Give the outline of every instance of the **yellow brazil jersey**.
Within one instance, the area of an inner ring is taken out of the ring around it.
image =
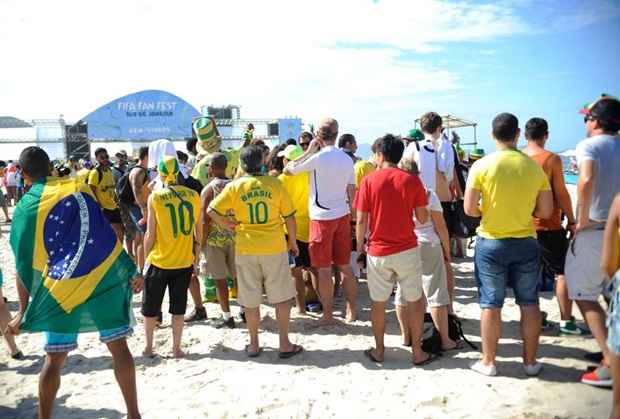
[[[114,210],[118,208],[116,201],[115,183],[112,172],[109,168],[103,168],[99,169],[92,169],[88,176],[88,184],[95,187],[95,195],[102,208],[108,210]]]
[[[503,150],[491,154],[474,163],[470,171],[467,182],[467,187],[480,191],[481,197],[480,207],[482,215],[482,220],[477,232],[481,237],[492,239],[537,237],[533,222],[533,213],[539,192],[551,190],[548,179],[544,172],[536,162],[518,150]]]
[[[358,160],[354,165],[356,187],[359,187],[363,178],[371,173],[375,171],[375,166],[371,162],[364,160]]]
[[[310,223],[309,212],[309,173],[301,173],[297,175],[291,176],[283,174],[278,177],[283,184],[292,201],[295,212],[296,227],[297,229],[296,239],[307,244],[309,241],[309,227]]]
[[[200,217],[201,204],[199,195],[193,190],[183,186],[174,185],[152,193],[152,206],[156,220],[156,234],[154,244],[148,256],[147,261],[158,268],[165,269],[180,269],[190,267],[194,261],[193,245],[194,241],[194,228]]]
[[[78,171],[76,175],[76,178],[79,183],[83,183],[87,184],[89,180],[90,170],[88,169],[82,169]]]
[[[191,173],[192,177],[200,181],[203,186],[206,186],[210,180],[208,175],[209,163],[209,154],[205,154],[201,159],[193,168]],[[227,160],[227,167],[225,173],[226,177],[232,179],[239,165],[240,148],[238,149],[221,150],[220,152],[226,156]]]
[[[236,228],[236,253],[243,255],[270,255],[286,252],[287,248],[284,236],[283,219],[294,215],[295,211],[292,202],[281,181],[274,177],[268,176],[243,176],[228,184],[224,189],[210,204],[210,209],[221,215],[227,214],[229,210],[233,211],[236,220],[240,223]]]

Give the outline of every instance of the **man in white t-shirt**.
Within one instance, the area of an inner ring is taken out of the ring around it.
[[[286,175],[296,175],[303,172],[309,172],[310,184],[309,204],[310,208],[310,240],[309,249],[312,266],[318,270],[319,282],[319,295],[323,308],[323,315],[318,325],[334,324],[333,311],[333,301],[334,285],[332,277],[332,268],[335,264],[342,276],[345,295],[347,301],[346,316],[347,321],[354,321],[356,317],[357,280],[353,275],[350,264],[351,247],[352,243],[351,224],[352,205],[355,193],[355,181],[353,161],[346,153],[334,146],[338,135],[338,122],[334,119],[328,118],[321,121],[316,137],[307,150],[299,159],[288,163],[284,170]]]

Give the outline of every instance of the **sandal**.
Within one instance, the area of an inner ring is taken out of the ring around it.
[[[374,348],[369,348],[363,352],[366,357],[367,357],[372,361],[376,363],[382,363],[383,361],[376,359],[372,352]]]
[[[303,351],[303,347],[299,345],[293,345],[293,349],[292,351],[284,352],[279,352],[278,357],[281,359],[288,359],[302,352]]]
[[[258,351],[254,352],[250,352],[249,350],[250,346],[249,344],[245,346],[245,353],[247,354],[248,358],[255,358],[261,355],[262,351],[262,348],[259,347]]]
[[[441,356],[433,354],[428,354],[428,358],[426,360],[419,362],[413,362],[414,366],[422,366],[427,365],[438,359]]]

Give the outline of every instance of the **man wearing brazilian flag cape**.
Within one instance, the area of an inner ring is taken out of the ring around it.
[[[77,348],[78,333],[99,331],[100,341],[106,344],[113,357],[115,375],[126,403],[129,418],[139,418],[134,363],[125,339],[132,331],[131,301],[133,292],[141,290],[143,278],[137,274],[135,266],[120,244],[88,186],[73,179],[63,179],[50,176],[50,160],[45,151],[37,147],[28,147],[21,153],[20,162],[25,180],[33,186],[16,207],[11,231],[10,242],[15,258],[18,277],[17,285],[20,303],[19,312],[9,325],[9,331],[16,335],[22,330],[32,332],[44,332],[46,358],[39,380],[39,418],[51,418],[55,397],[60,385],[60,373],[69,351]]]

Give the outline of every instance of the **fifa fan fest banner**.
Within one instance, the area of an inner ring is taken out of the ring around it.
[[[82,119],[88,125],[88,138],[94,139],[152,140],[164,138],[169,139],[180,139],[192,137],[192,119],[200,115],[199,111],[191,105],[180,98],[167,92],[158,90],[147,90],[125,96],[115,100],[99,108]]]

